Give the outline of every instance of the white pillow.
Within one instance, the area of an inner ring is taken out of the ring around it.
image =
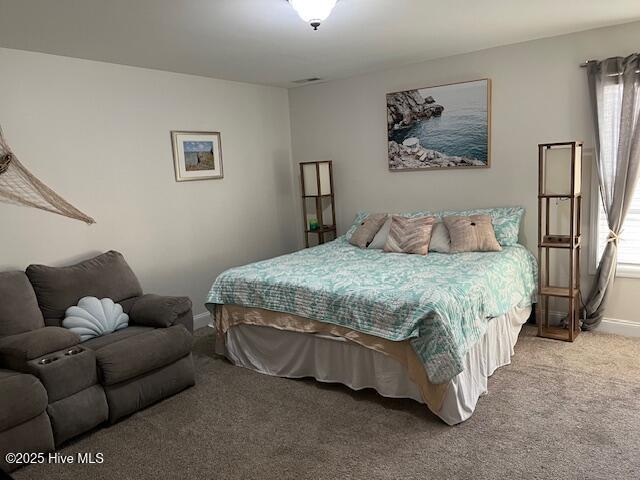
[[[442,221],[439,221],[434,227],[432,231],[429,246],[429,251],[444,253],[450,253],[450,238],[448,230]],[[391,216],[390,215],[373,239],[367,248],[372,249],[383,249],[391,227]]]
[[[392,221],[392,217],[390,214],[387,219],[383,225],[378,231],[370,243],[367,248],[370,249],[383,249],[385,244],[386,244],[386,240],[390,230]]]
[[[445,224],[441,221],[436,223],[432,231],[429,246],[429,251],[437,252],[442,253],[450,253],[451,249],[450,244],[451,242],[449,233],[447,228]]]

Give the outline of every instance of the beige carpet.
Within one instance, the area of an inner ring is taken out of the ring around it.
[[[195,346],[197,386],[110,427],[97,430],[62,449],[61,453],[102,452],[106,460],[103,465],[63,466],[32,466],[14,473],[16,479],[281,479],[544,479],[640,479],[640,340],[586,332],[573,344],[535,338],[532,327],[527,327],[520,339],[512,365],[499,369],[490,380],[489,394],[480,400],[475,415],[461,426],[448,427],[414,401],[384,399],[370,391],[354,392],[343,386],[324,385],[314,381],[273,378],[238,368],[211,354],[211,337],[199,335]]]

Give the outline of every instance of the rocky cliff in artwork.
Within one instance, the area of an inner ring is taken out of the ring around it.
[[[389,141],[389,167],[394,170],[411,169],[455,167],[474,166],[485,166],[486,164],[479,160],[465,157],[455,156],[449,156],[443,153],[437,151],[424,148],[420,143],[419,139],[412,137],[407,139],[401,144],[394,141]]]
[[[436,104],[434,99],[430,96],[424,98],[417,89],[407,91],[387,94],[388,131],[389,130],[407,127],[419,120],[441,115],[444,109],[442,105]]]

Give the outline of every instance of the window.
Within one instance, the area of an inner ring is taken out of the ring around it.
[[[640,188],[636,188],[620,237],[618,245],[618,265],[617,276],[625,276],[640,277]],[[610,145],[618,135],[618,126],[620,115],[620,97],[622,93],[622,85],[609,85],[605,87],[603,100],[604,118],[609,121],[609,128],[605,128],[601,140],[602,146],[601,150],[602,160],[613,166],[614,159],[610,153],[615,149],[605,148],[606,144]],[[592,221],[596,228],[595,236],[597,240],[593,265],[597,267],[607,242],[609,230],[602,204],[596,176],[596,181],[593,182],[593,195],[595,199],[592,205],[592,211],[595,215]]]
[[[623,228],[618,245],[618,276],[627,276],[640,277],[640,188],[636,188],[631,206],[628,212]],[[596,265],[598,264],[607,242],[608,234],[609,230],[605,215],[599,195],[596,190],[598,202],[597,217],[596,221],[597,225],[597,240]]]

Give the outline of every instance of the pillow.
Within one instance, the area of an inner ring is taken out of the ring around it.
[[[487,215],[491,217],[496,239],[503,246],[515,245],[518,244],[518,240],[521,220],[524,213],[524,208],[520,207],[498,207],[496,208],[486,208],[462,210],[458,211],[452,210],[447,210],[436,212],[421,211],[408,214],[405,216],[435,216],[441,218],[452,216],[462,216]]]
[[[352,244],[361,248],[367,248],[373,239],[384,223],[387,217],[387,214],[373,214],[366,217],[353,233],[348,241]]]
[[[382,226],[378,231],[371,242],[367,248],[372,249],[383,249],[391,227],[392,219],[392,215],[387,215],[387,218]]]
[[[435,224],[432,230],[429,245],[429,251],[441,253],[450,253],[451,249],[450,245],[451,241],[449,233],[447,228],[445,224],[440,221]]]
[[[451,240],[451,252],[456,253],[478,251],[478,252],[495,251],[501,251],[502,249],[496,238],[490,215],[473,215],[464,217],[458,216],[445,217],[444,221],[449,233]]]
[[[430,216],[436,217],[440,219],[447,216],[458,216],[487,215],[491,216],[496,239],[503,246],[515,245],[518,244],[520,225],[525,210],[521,207],[497,207],[495,208],[489,208],[473,209],[456,211],[452,210],[434,211],[419,211],[409,212],[398,214],[404,217],[411,218]],[[365,212],[358,212],[354,222],[346,234],[347,241],[368,214]]]
[[[82,341],[114,332],[128,326],[129,316],[123,313],[122,306],[114,302],[108,298],[99,299],[95,297],[83,297],[76,306],[69,307],[66,311],[66,316],[62,323],[63,327],[67,328],[78,335]]]
[[[429,251],[441,253],[450,253],[450,239],[448,231],[443,222],[437,222],[433,227],[428,247]],[[390,230],[392,220],[392,216],[389,216],[367,248],[372,249],[383,249]]]
[[[404,253],[426,255],[428,252],[429,243],[432,229],[436,218],[430,217],[410,218],[394,215],[391,222],[389,233],[384,248],[384,252]]]
[[[456,212],[441,212],[443,217],[450,216],[465,216],[486,215],[490,216],[495,238],[501,246],[506,246],[517,245],[518,241],[521,221],[525,210],[521,207],[500,207],[494,208],[475,209]]]
[[[352,224],[345,234],[346,241],[349,241],[353,234],[362,223],[369,215],[369,213],[362,211],[357,213],[355,218]]]

